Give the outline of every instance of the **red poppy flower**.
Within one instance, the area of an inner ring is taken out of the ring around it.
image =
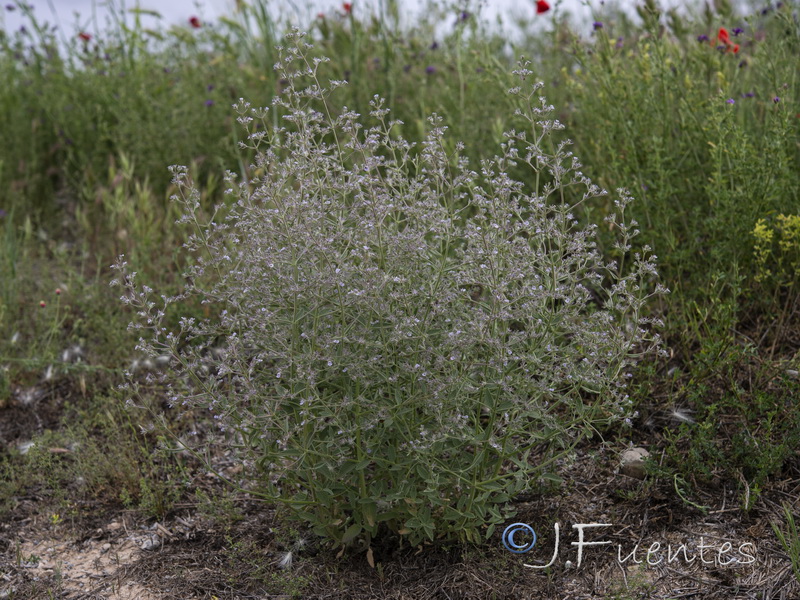
[[[549,4],[546,0],[537,0],[536,5],[536,10],[537,14],[541,14],[546,12],[550,9],[550,5]]]
[[[189,22],[192,27],[196,29],[202,27],[202,24],[199,18],[195,16],[193,16],[189,18]]]
[[[89,34],[85,32],[81,32],[77,35],[81,40],[85,42],[89,42],[90,41],[92,36]]]
[[[342,7],[345,13],[347,14],[351,14],[352,10],[352,3],[346,3],[348,2],[344,3],[343,3]]]
[[[723,49],[727,53],[733,52],[731,53],[737,54],[739,50],[739,44],[733,44],[730,40],[729,32],[724,28],[720,28],[718,32],[717,39],[710,42],[712,47],[716,47],[721,50]]]

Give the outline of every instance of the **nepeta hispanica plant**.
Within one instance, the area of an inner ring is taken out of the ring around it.
[[[252,459],[263,494],[291,507],[317,531],[343,544],[391,531],[414,543],[441,538],[480,539],[511,514],[509,500],[536,482],[554,456],[600,425],[630,416],[624,381],[637,359],[657,343],[643,314],[656,273],[652,257],[634,255],[630,266],[606,263],[594,246],[595,227],[581,227],[573,215],[576,206],[605,193],[584,177],[565,142],[553,148],[550,134],[561,127],[538,92],[541,84],[510,90],[520,98],[529,133],[510,131],[500,154],[473,171],[461,155],[462,144],[449,154],[445,151],[445,127],[435,114],[420,149],[405,141],[378,97],[374,99],[368,127],[354,112],[330,113],[326,99],[343,82],[320,83],[316,74],[322,59],[309,60],[299,34],[294,47],[280,50],[279,74],[288,84],[272,102],[284,125],[273,129],[265,114],[242,101],[235,107],[258,152],[259,179],[240,185],[228,174],[235,202],[203,221],[198,196],[181,167],[174,170],[187,222],[196,229],[187,247],[195,261],[186,275],[191,284],[181,297],[162,299],[165,306],[196,295],[217,314],[205,320],[182,319],[179,331],[167,332],[163,311],[128,273],[124,301],[138,310],[138,326],[150,331],[139,343],[142,351],[173,358],[172,400],[175,405],[207,409],[236,446]],[[620,218],[629,197],[617,200],[620,216],[611,220],[622,255],[630,255],[630,238],[636,233]],[[518,162],[530,165],[533,193],[506,174]],[[202,366],[211,348],[217,349],[216,372],[203,377]],[[517,72],[524,86],[531,73],[522,66]]]

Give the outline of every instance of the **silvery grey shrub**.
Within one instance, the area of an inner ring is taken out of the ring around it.
[[[310,59],[301,33],[292,35],[293,47],[281,48],[278,69],[287,86],[270,109],[253,109],[242,100],[235,107],[256,154],[258,178],[244,183],[228,172],[232,201],[206,218],[184,168],[173,169],[187,223],[194,229],[185,249],[190,260],[184,294],[158,298],[118,261],[125,302],[136,309],[141,351],[170,359],[173,368],[164,374],[174,406],[202,409],[218,422],[219,436],[212,443],[235,449],[253,468],[253,492],[279,502],[337,544],[368,543],[383,533],[399,535],[413,544],[436,539],[481,540],[513,513],[512,498],[535,487],[554,459],[601,426],[631,417],[625,382],[636,362],[659,344],[644,311],[649,298],[659,292],[653,255],[632,253],[630,240],[637,232],[622,217],[630,198],[622,192],[606,225],[617,234],[617,255],[628,258],[628,265],[606,261],[595,246],[596,226],[581,226],[573,213],[606,193],[589,181],[565,143],[553,143],[552,132],[562,128],[521,63],[517,116],[528,130],[507,132],[500,154],[473,169],[462,155],[463,144],[448,145],[441,117],[431,116],[428,135],[418,147],[405,140],[378,96],[367,119],[347,109],[334,113],[327,99],[342,82],[320,83],[317,70],[324,59]],[[166,308],[196,298],[209,307],[209,318],[183,318],[175,332],[165,327]],[[531,169],[527,187],[507,174],[523,163]]]

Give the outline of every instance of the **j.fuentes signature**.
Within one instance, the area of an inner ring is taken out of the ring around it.
[[[670,543],[665,546],[656,540],[648,545],[637,544],[629,551],[625,551],[621,544],[617,544],[617,559],[621,565],[629,561],[634,563],[655,566],[665,561],[667,564],[680,561],[690,564],[699,559],[702,564],[713,565],[720,567],[747,565],[755,562],[755,545],[749,542],[742,543],[735,547],[733,543],[727,541],[717,544],[705,544],[702,535],[698,545],[690,547],[683,543],[674,548]],[[530,525],[523,523],[514,523],[505,529],[502,537],[504,546],[510,551],[519,554],[527,553],[535,546],[537,539],[536,533]],[[585,530],[590,528],[613,527],[610,523],[589,523],[587,524],[573,524],[572,528],[578,531],[578,540],[571,542],[571,546],[577,546],[576,568],[581,566],[585,548],[590,547],[612,545],[611,540],[585,541]],[[548,568],[556,562],[559,552],[560,526],[557,521],[554,525],[555,541],[552,557],[546,565],[535,565],[523,563],[525,567],[536,569]],[[566,561],[566,566],[572,566],[572,561]]]

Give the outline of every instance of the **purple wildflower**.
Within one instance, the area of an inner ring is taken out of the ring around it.
[[[780,98],[777,96],[776,95],[773,99],[773,102],[776,104],[780,102]]]
[[[436,50],[440,47],[439,46],[438,42],[435,41],[430,45],[430,49],[432,50]]]
[[[214,105],[214,101],[211,99],[207,99],[205,102],[205,106],[210,107]]]
[[[462,11],[460,15],[459,20],[462,22],[468,20],[470,16],[470,13],[466,11]]]
[[[427,66],[425,70],[426,74],[431,75],[435,73],[436,72],[436,68],[434,66],[430,65],[428,66]]]
[[[702,34],[697,37],[697,41],[702,43],[703,42],[707,42],[709,41],[709,37],[707,35],[703,34]]]
[[[728,98],[730,99],[726,100],[727,103],[733,105],[731,104],[735,104],[735,100],[732,98]]]
[[[603,23],[599,21],[595,21],[593,24],[593,28],[594,30],[598,30],[603,28]]]
[[[740,35],[744,30],[741,28],[737,27],[732,30],[732,34],[735,36],[736,36]]]

